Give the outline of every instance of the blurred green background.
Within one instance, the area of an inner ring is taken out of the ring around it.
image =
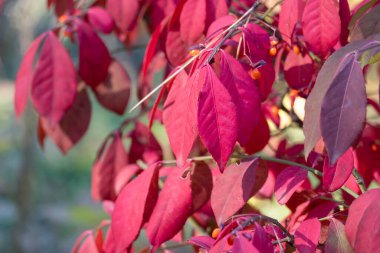
[[[37,138],[37,116],[30,105],[27,111],[20,119],[16,119],[13,107],[14,81],[23,54],[35,37],[55,25],[55,18],[52,12],[46,9],[46,0],[3,0],[3,8],[0,15],[0,252],[26,252],[30,253],[39,252],[69,252],[77,237],[82,231],[96,227],[102,220],[107,218],[100,203],[94,203],[91,198],[90,190],[91,182],[91,167],[98,148],[107,134],[119,125],[124,118],[102,109],[91,96],[93,108],[90,128],[81,142],[64,157],[49,139],[43,151],[38,145]],[[136,80],[136,71],[143,55],[143,47],[130,52],[123,50],[117,50],[113,56],[119,59],[129,71],[132,80]],[[121,47],[111,35],[104,38],[111,51]]]

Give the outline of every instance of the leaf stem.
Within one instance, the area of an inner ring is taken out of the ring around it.
[[[366,192],[367,190],[367,188],[363,179],[361,175],[357,170],[355,167],[352,173],[352,174],[355,178],[358,185],[362,193]]]

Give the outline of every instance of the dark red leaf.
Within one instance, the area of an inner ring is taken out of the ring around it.
[[[133,0],[111,0],[107,1],[107,10],[114,20],[119,29],[124,33],[133,30],[136,25],[140,6],[139,5],[139,1]]]
[[[378,244],[380,236],[380,227],[378,223],[380,215],[380,189],[373,189],[366,192],[358,198],[354,200],[349,209],[348,215],[345,227],[347,238],[352,247],[355,252],[368,253],[379,252]]]
[[[257,152],[262,150],[267,144],[270,138],[270,130],[266,119],[264,113],[260,114],[259,122],[255,128],[253,130],[250,135],[250,138],[248,142],[245,146],[243,146],[247,154],[253,154]]]
[[[321,225],[320,221],[316,218],[311,218],[313,219],[309,219],[302,222],[297,230],[294,235],[295,244],[296,248],[299,252],[306,253],[315,253],[318,242],[320,235],[321,229]]]
[[[255,223],[255,229],[252,241],[252,243],[258,251],[258,252],[263,253],[273,253],[274,251],[273,243],[272,242],[271,237],[259,224]]]
[[[193,0],[191,1],[186,1],[181,12],[180,17],[180,33],[182,40],[186,42],[193,43],[197,41],[203,33],[205,29],[206,15],[206,0]]]
[[[182,176],[184,172],[176,167],[169,175],[159,196],[156,207],[154,209],[147,227],[147,235],[150,242],[153,246],[157,246],[170,239],[174,236],[181,230],[189,216],[207,202],[211,194],[212,182],[212,177],[211,172],[207,165],[203,164],[201,166],[197,166],[190,172],[190,176],[185,179]]]
[[[305,40],[309,48],[315,53],[320,56],[325,57],[334,46],[338,42],[341,28],[341,23],[339,13],[339,6],[337,0],[309,0],[306,4],[303,15],[302,19],[303,27],[303,32]]]
[[[115,204],[115,208],[112,214],[112,220],[111,227],[115,245],[116,252],[121,252],[126,250],[133,242],[137,237],[144,222],[148,221],[158,198],[158,170],[160,166],[156,163],[151,165],[151,166],[130,183],[125,186],[118,197]]]
[[[108,74],[108,69],[111,62],[111,58],[107,48],[103,42],[100,38],[90,26],[86,23],[76,18],[77,31],[79,46],[79,74],[82,79],[85,82],[93,88],[96,88],[101,82],[105,81]]]
[[[94,90],[96,96],[100,104],[102,104],[106,108],[122,116],[128,104],[130,94],[131,84],[131,80],[128,74],[122,65],[115,59],[111,64],[108,70],[108,76],[105,81],[105,82],[97,86]]]
[[[364,126],[366,114],[366,95],[365,82],[360,64],[356,59],[357,55],[353,53],[345,57],[337,74],[332,81],[332,84],[327,91],[322,103],[321,114],[321,131],[330,160],[330,164],[335,164],[338,160],[360,136],[362,130]]]
[[[351,20],[351,13],[349,4],[347,0],[339,0],[339,13],[341,21],[341,25],[340,42],[341,45],[344,46],[346,45],[348,41],[348,37],[350,33],[349,26],[349,24]]]
[[[242,208],[246,203],[255,193],[256,185],[255,178],[257,173],[259,161],[255,158],[254,160],[242,162],[238,165],[232,165],[228,167],[225,172],[217,177],[211,196],[211,204],[218,224],[220,225]]]
[[[236,59],[226,52],[222,51],[221,56],[221,71],[220,80],[227,88],[231,94],[238,111],[238,141],[243,146],[249,142],[251,133],[258,124],[260,116],[260,95],[253,81],[240,63]]]
[[[290,50],[285,60],[284,67],[284,76],[290,88],[295,89],[300,89],[306,87],[308,87],[312,79],[314,71],[312,58],[307,54],[303,55],[300,53],[296,54],[293,50]]]
[[[323,174],[323,182],[324,188],[328,191],[332,192],[337,190],[344,185],[350,176],[354,168],[354,161],[353,150],[349,149],[339,158],[337,162],[334,166],[330,166],[330,162],[327,156],[324,161]]]
[[[228,10],[227,1],[223,0],[206,0],[206,8],[207,12],[206,17],[206,26],[204,27],[209,27],[212,23],[213,22],[217,19],[228,14]]]
[[[64,154],[65,154],[83,137],[87,130],[89,126],[91,117],[91,104],[86,90],[84,89],[80,92],[79,92],[73,104],[70,108],[65,114],[58,124],[53,124],[46,119],[41,118],[41,125],[43,129]]]
[[[112,18],[109,13],[102,8],[96,6],[88,9],[87,13],[87,17],[90,24],[96,29],[106,34],[111,33],[113,29],[114,25]]]
[[[305,8],[305,1],[303,0],[284,0],[281,6],[281,11],[279,15],[279,25],[278,23],[279,30],[283,39],[289,44],[291,44],[292,40],[292,36],[294,31],[294,29],[297,24],[301,24],[302,17],[304,8]]]
[[[354,252],[351,247],[347,239],[347,237],[345,231],[345,226],[338,220],[334,218],[331,218],[328,230],[327,239],[325,243],[324,253],[352,253]]]
[[[198,120],[198,130],[202,141],[217,163],[222,172],[227,162],[237,140],[237,129],[238,125],[237,118],[237,108],[231,95],[230,91],[218,78],[210,65],[206,65],[200,69],[200,76],[205,76],[202,90],[199,96],[197,122]]]
[[[31,94],[34,105],[40,115],[53,123],[58,123],[62,118],[66,112],[74,102],[77,91],[77,86],[76,75],[73,64],[69,55],[59,40],[53,32],[48,32],[44,43],[42,47],[39,59],[37,63],[32,83]]]
[[[290,198],[293,194],[303,183],[307,178],[308,174],[306,170],[299,167],[289,167],[284,170],[280,172],[280,173],[277,177],[274,190],[275,192],[275,196],[277,200],[280,204],[285,204]]]

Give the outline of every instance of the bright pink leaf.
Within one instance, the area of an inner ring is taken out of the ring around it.
[[[288,84],[290,88],[295,89],[300,89],[306,87],[308,87],[312,79],[314,71],[312,58],[307,54],[303,55],[300,53],[297,54],[290,50],[285,60],[284,67],[284,77]]]
[[[328,230],[327,239],[325,243],[324,253],[352,253],[354,252],[351,247],[347,239],[347,237],[345,231],[345,227],[343,223],[342,223],[338,220],[334,218],[331,218]]]
[[[46,37],[46,32],[35,39],[26,52],[24,56],[20,66],[16,77],[15,86],[15,95],[14,100],[16,116],[19,117],[24,111],[26,107],[27,102],[34,71],[34,67],[33,67],[35,56],[40,45],[42,40]]]
[[[278,23],[279,30],[284,40],[289,44],[291,44],[293,35],[294,29],[297,24],[301,24],[302,17],[304,8],[305,8],[305,1],[303,0],[284,0],[281,6],[281,11],[279,15],[279,25]]]
[[[110,0],[108,1],[107,2],[107,10],[109,13],[113,18],[115,22],[115,23],[122,32],[125,33],[132,30],[136,26],[138,14],[139,12],[139,1],[133,0]]]
[[[111,33],[113,29],[114,25],[113,20],[109,13],[102,8],[96,6],[88,9],[87,13],[87,17],[90,24],[96,29],[106,34]]]
[[[325,57],[334,46],[338,42],[341,28],[341,23],[339,13],[339,8],[337,0],[309,0],[306,4],[304,11],[302,20],[303,26],[303,32],[305,40],[309,48],[315,53],[320,56]]]
[[[108,74],[108,69],[111,63],[111,57],[109,53],[107,48],[103,42],[93,29],[86,23],[76,18],[77,31],[79,46],[79,74],[85,83],[89,85],[93,88],[96,88],[99,84],[105,80]]]
[[[330,164],[335,164],[339,158],[350,148],[360,136],[362,130],[364,126],[366,114],[366,95],[365,82],[360,64],[356,59],[356,53],[352,53],[345,58],[339,71],[332,81],[333,85],[328,89],[322,103],[321,114],[321,131],[330,160]]]
[[[112,214],[112,220],[111,227],[116,249],[116,252],[126,251],[137,237],[144,222],[148,221],[158,198],[158,174],[159,164],[153,164],[130,183],[125,186],[118,197],[115,204],[115,208]]]
[[[47,135],[48,135],[64,154],[65,154],[83,137],[87,130],[89,126],[91,117],[91,104],[86,90],[84,89],[80,92],[79,92],[73,104],[70,108],[65,114],[58,124],[53,124],[46,119],[41,118],[41,125]]]
[[[280,173],[277,177],[274,190],[275,192],[275,196],[277,200],[280,204],[286,204],[287,202],[293,194],[303,183],[307,178],[308,174],[308,172],[304,169],[297,167],[289,167],[284,170],[280,172]]]
[[[74,67],[69,55],[57,37],[53,32],[48,32],[44,43],[42,47],[40,55],[33,78],[31,90],[31,94],[34,105],[40,115],[53,123],[58,123],[62,118],[66,112],[74,102],[77,91],[77,82]]]
[[[193,43],[197,41],[203,33],[205,29],[206,15],[206,0],[194,0],[190,1],[186,1],[183,7],[182,11],[180,15],[180,33],[182,40],[186,42]]]
[[[197,166],[191,171],[189,176],[185,179],[182,179],[183,171],[177,168],[176,168],[171,172],[166,180],[150,219],[147,228],[147,235],[149,240],[152,245],[157,246],[170,239],[180,231],[184,225],[188,217],[208,201],[211,193],[212,183],[212,175],[210,170],[207,165],[203,164],[201,166]]]
[[[248,252],[253,253],[264,253],[255,247],[243,234],[244,233],[238,233],[238,234],[234,240],[232,248],[232,252],[235,253],[244,253]]]
[[[208,28],[206,37],[209,39],[213,38],[224,31],[226,29],[233,24],[236,20],[233,16],[229,15],[226,15],[214,21]]]
[[[122,116],[128,104],[129,98],[130,97],[131,81],[129,75],[124,68],[118,61],[114,60],[111,64],[108,70],[108,76],[105,81],[105,82],[97,86],[94,90],[96,96],[100,104],[109,110]]]
[[[324,161],[323,174],[323,184],[325,189],[332,192],[337,190],[344,185],[350,176],[354,168],[354,161],[353,150],[349,149],[340,157],[335,165],[331,166],[327,156]]]
[[[311,218],[313,219],[309,219],[302,222],[296,231],[294,235],[295,244],[296,248],[299,252],[306,253],[315,253],[318,243],[318,241],[320,237],[321,229],[321,225],[320,221],[316,218]]]
[[[216,218],[217,223],[220,225],[242,208],[246,203],[255,193],[256,186],[255,179],[257,173],[259,161],[255,158],[254,160],[241,162],[239,165],[232,165],[228,167],[225,172],[217,177],[211,196],[211,205]]]
[[[366,192],[358,198],[354,200],[349,209],[348,215],[345,227],[347,238],[353,248],[354,252],[369,253],[378,252],[379,248],[380,232],[380,227],[378,223],[380,215],[380,189],[371,189]]]
[[[243,146],[249,142],[250,135],[257,125],[260,118],[260,95],[252,80],[241,64],[236,59],[226,52],[222,51],[221,58],[220,80],[227,88],[231,93],[233,99],[238,111],[238,141]]]
[[[199,134],[204,144],[217,163],[222,172],[227,162],[237,140],[237,129],[238,125],[237,118],[237,108],[228,88],[219,80],[214,71],[210,65],[207,65],[201,68],[200,73],[201,76],[205,75],[203,87],[199,97],[198,108],[198,126]]]
[[[183,71],[178,74],[173,83],[167,99],[164,106],[163,117],[163,121],[168,133],[171,146],[177,160],[178,166],[182,167],[186,160],[190,152],[198,132],[196,123],[197,121],[197,103],[203,77],[201,76],[199,71],[196,71],[189,79],[185,71]]]

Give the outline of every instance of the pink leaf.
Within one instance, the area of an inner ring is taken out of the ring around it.
[[[73,64],[69,55],[59,40],[53,32],[48,32],[44,43],[42,47],[40,55],[33,78],[31,90],[32,99],[35,107],[40,115],[53,123],[57,123],[61,120],[65,113],[74,102],[77,91],[77,86],[76,75]]]
[[[111,64],[108,70],[108,76],[105,81],[105,82],[97,86],[94,90],[96,96],[100,104],[106,108],[122,116],[128,104],[130,94],[131,84],[131,80],[128,74],[122,65],[115,59]]]
[[[281,11],[279,17],[279,22],[278,26],[282,36],[285,41],[289,44],[291,44],[293,35],[294,29],[297,24],[301,24],[302,17],[304,8],[305,8],[305,1],[303,0],[284,0],[281,6]]]
[[[79,92],[73,104],[70,108],[65,114],[58,124],[53,124],[46,119],[41,118],[41,125],[43,129],[64,154],[66,154],[84,135],[89,127],[91,115],[91,105],[90,100],[85,89]]]
[[[307,54],[303,55],[300,53],[297,54],[290,50],[285,60],[284,67],[284,76],[289,86],[293,89],[300,89],[306,87],[308,87],[312,79],[314,71],[312,58]]]
[[[115,22],[115,23],[122,32],[125,33],[132,30],[136,26],[138,14],[139,12],[139,1],[133,0],[110,0],[108,1],[107,2],[107,10],[109,13],[113,18]]]
[[[275,196],[277,200],[280,204],[285,204],[290,198],[293,194],[303,183],[307,178],[308,174],[308,172],[304,169],[297,167],[289,167],[282,171],[281,171],[276,180],[275,187],[274,192],[275,190]]]
[[[349,149],[339,158],[337,162],[334,166],[330,166],[330,162],[327,156],[324,161],[323,174],[323,184],[325,189],[332,192],[337,190],[344,185],[350,176],[354,168],[354,161],[353,150]]]
[[[79,74],[82,79],[89,85],[93,88],[96,88],[99,84],[105,80],[108,74],[108,69],[111,62],[111,58],[107,48],[103,42],[100,38],[90,26],[86,23],[78,19],[75,20],[77,27],[77,32],[79,44]]]
[[[112,18],[109,13],[102,8],[98,7],[95,6],[88,9],[87,13],[87,17],[90,24],[96,29],[106,34],[111,33],[113,29],[114,25]]]
[[[321,133],[326,146],[327,152],[329,156],[331,164],[335,164],[339,158],[350,148],[360,136],[362,130],[364,126],[366,114],[366,95],[365,82],[360,64],[356,59],[356,53],[352,53],[345,58],[339,71],[332,81],[332,84],[327,91],[322,103],[321,114]]]
[[[186,42],[193,43],[197,41],[203,33],[205,29],[206,15],[206,0],[195,0],[191,1],[186,1],[183,7],[182,11],[180,15],[180,33],[182,40]]]
[[[294,235],[295,244],[296,248],[299,252],[306,253],[315,253],[321,231],[321,225],[320,221],[316,218],[311,218],[313,219],[309,219],[302,222],[296,231]]]
[[[259,224],[255,223],[255,229],[252,241],[252,243],[256,248],[259,252],[264,253],[274,253],[274,249],[271,237]]]
[[[198,126],[199,134],[204,144],[217,163],[222,172],[237,141],[237,129],[238,125],[237,120],[237,108],[228,89],[218,78],[210,65],[207,65],[201,68],[200,75],[205,75],[203,87],[199,97],[198,108]]]
[[[339,8],[337,0],[309,0],[306,4],[302,20],[303,26],[303,32],[305,40],[309,48],[315,53],[320,56],[325,57],[337,42],[338,42],[341,28],[341,23],[339,15]]]
[[[30,85],[32,81],[34,69],[33,65],[34,63],[35,56],[40,45],[42,40],[44,39],[47,34],[45,33],[35,39],[26,52],[24,56],[17,74],[15,84],[15,95],[14,99],[16,116],[19,117],[24,111],[26,107],[27,102],[30,88]]]
[[[198,132],[196,124],[197,120],[197,103],[203,77],[201,76],[199,71],[196,71],[189,79],[186,72],[182,71],[175,79],[172,86],[164,106],[163,117],[163,121],[168,133],[169,138],[172,149],[176,157],[179,168],[182,167],[186,160],[190,152]]]
[[[380,189],[373,189],[366,192],[358,198],[354,200],[349,209],[348,215],[345,227],[347,238],[353,248],[354,252],[369,253],[378,252],[378,244],[380,236],[380,227],[378,224],[379,219],[380,201]]]
[[[215,241],[215,240],[208,236],[198,236],[194,237],[193,236],[190,240],[189,238],[189,243],[190,243],[197,246],[207,250],[210,250]]]
[[[257,152],[262,150],[267,144],[270,138],[270,130],[266,119],[264,113],[260,114],[259,122],[255,128],[253,130],[250,135],[249,140],[247,144],[243,146],[247,154],[253,154]]]
[[[227,168],[225,172],[217,177],[211,196],[211,204],[218,224],[221,225],[230,217],[236,213],[239,209],[243,207],[249,199],[251,197],[255,194],[254,190],[257,188],[255,184],[255,178],[257,173],[259,161],[255,158],[254,160],[242,162],[238,165],[232,165]]]
[[[210,196],[212,185],[212,177],[211,172],[205,163],[200,166],[196,166],[190,173],[190,176],[185,179],[182,178],[183,173],[180,169],[176,168],[171,172],[166,180],[150,219],[147,228],[147,235],[151,244],[157,246],[170,239],[174,236],[181,230],[189,216],[207,202]]]
[[[207,10],[206,19],[206,26],[204,27],[209,27],[212,23],[213,22],[217,19],[228,14],[228,9],[227,2],[224,0],[206,0],[206,12]]]
[[[345,231],[345,226],[338,220],[334,218],[331,218],[328,230],[327,239],[325,243],[324,253],[353,253],[353,251],[347,239],[347,237]]]
[[[115,204],[115,208],[112,214],[112,219],[111,228],[115,244],[116,252],[121,252],[126,250],[133,242],[137,237],[144,222],[148,221],[158,198],[158,174],[159,164],[153,164],[130,183],[125,186],[118,197]]]
[[[226,29],[236,21],[236,20],[233,16],[229,15],[226,15],[214,21],[208,28],[206,38],[209,39],[213,38],[224,31]]]
[[[255,85],[249,75],[238,61],[228,53],[222,51],[221,58],[221,73],[220,80],[227,88],[231,93],[234,102],[237,106],[238,114],[238,141],[243,146],[249,142],[250,135],[257,125],[260,118],[260,95]]]
[[[235,253],[244,253],[248,252],[253,253],[265,253],[261,251],[260,251],[241,233],[239,233],[234,240],[234,242],[232,248],[232,252]]]

